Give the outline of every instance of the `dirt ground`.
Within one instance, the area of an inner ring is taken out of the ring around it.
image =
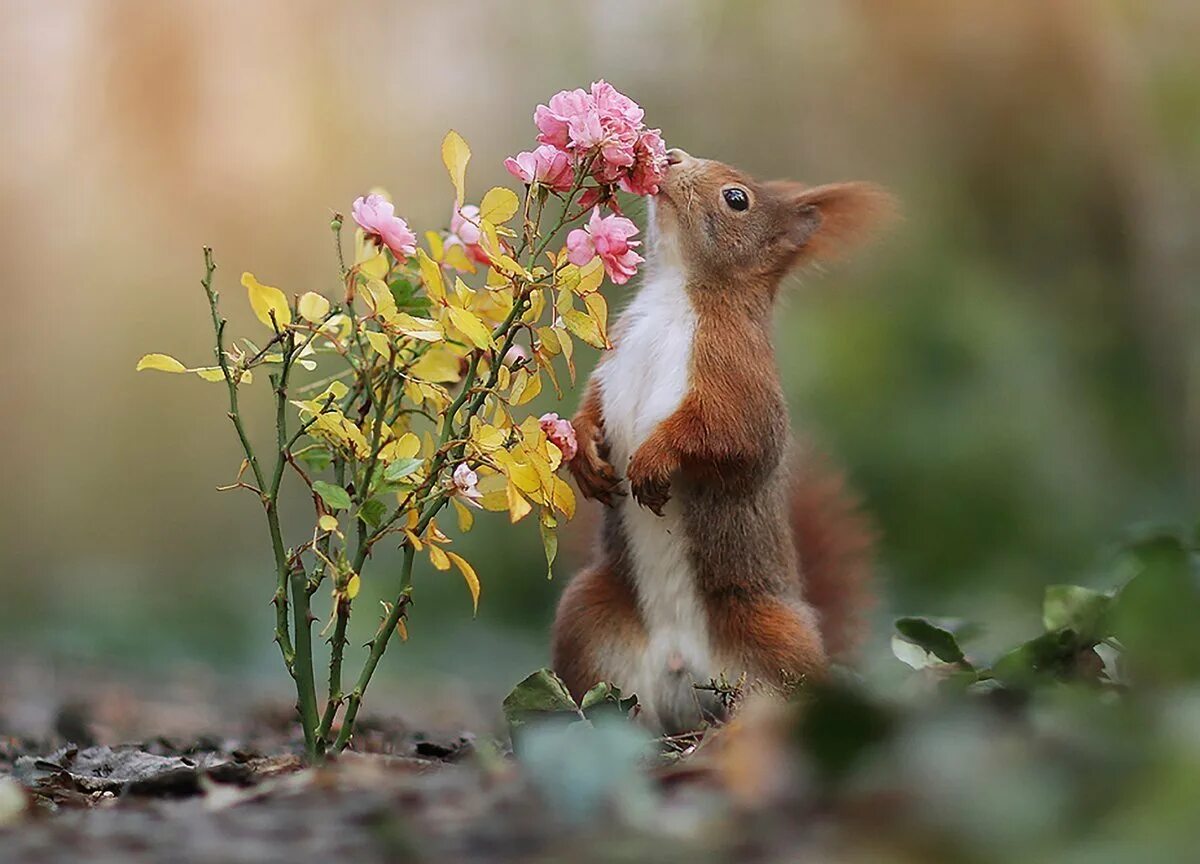
[[[685,760],[642,751],[633,774],[612,774],[612,742],[583,740],[566,746],[583,751],[582,778],[556,775],[571,759],[553,750],[531,748],[530,771],[519,766],[498,730],[411,729],[396,717],[366,716],[352,751],[317,769],[301,764],[302,740],[288,704],[237,693],[224,704],[214,700],[211,686],[192,686],[185,677],[152,691],[94,670],[51,670],[37,664],[11,664],[0,678],[0,862],[18,864],[57,861],[295,862],[300,861],[500,861],[728,859],[774,860],[770,847],[795,849],[794,830],[776,831],[770,844],[750,830],[733,830],[728,796]],[[600,790],[579,807],[567,801],[579,787]]]

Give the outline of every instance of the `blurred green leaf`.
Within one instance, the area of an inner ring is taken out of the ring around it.
[[[544,668],[536,671],[520,682],[503,701],[504,715],[510,729],[516,729],[538,716],[555,713],[568,712],[582,718],[579,707],[575,702],[564,683],[552,669]]]
[[[954,634],[945,628],[937,626],[927,619],[915,617],[899,618],[895,623],[896,630],[907,640],[932,654],[945,663],[966,663],[965,657]]]
[[[1108,635],[1106,617],[1112,602],[1109,596],[1091,589],[1074,585],[1051,585],[1046,588],[1043,603],[1043,625],[1048,632],[1068,628],[1078,634],[1081,639],[1096,641]]]
[[[1140,678],[1154,680],[1192,679],[1200,675],[1200,640],[1196,636],[1200,612],[1200,590],[1193,556],[1177,536],[1159,535],[1131,546],[1127,553],[1134,563],[1135,575],[1122,589],[1115,599],[1112,613],[1113,631],[1127,650],[1127,657]]]
[[[318,446],[310,446],[305,448],[302,452],[297,455],[299,459],[315,472],[320,472],[329,467],[332,462],[332,455],[324,447]]]
[[[797,731],[801,745],[826,780],[835,780],[845,775],[865,752],[886,740],[891,735],[894,725],[893,715],[858,687],[848,682],[835,679],[827,682],[814,682],[803,689],[805,696],[801,718]]]
[[[620,689],[607,682],[601,682],[585,693],[579,706],[581,711],[588,720],[594,721],[606,716],[614,716],[622,718],[628,718],[630,712],[638,705],[637,695],[623,696]]]

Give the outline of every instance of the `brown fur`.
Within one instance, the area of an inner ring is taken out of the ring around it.
[[[786,459],[791,437],[771,339],[773,305],[782,277],[795,266],[839,256],[870,232],[891,208],[891,198],[871,185],[851,183],[808,188],[792,182],[757,183],[731,167],[672,150],[672,167],[659,195],[658,229],[678,246],[685,269],[688,293],[698,317],[688,392],[677,410],[656,428],[633,455],[625,473],[634,499],[658,514],[672,495],[681,495],[690,554],[707,614],[714,655],[756,676],[773,682],[820,675],[827,665],[827,649],[839,653],[852,646],[869,560],[870,534],[838,477],[809,460],[794,481]],[[577,577],[564,594],[555,624],[554,664],[576,697],[607,674],[599,658],[614,650],[637,652],[645,643],[620,517],[608,510],[597,564]],[[581,447],[570,467],[582,494],[610,505],[621,491],[619,474],[606,460],[601,399],[592,382],[574,422]],[[722,190],[735,185],[751,200],[746,211],[734,211],[724,200]]]

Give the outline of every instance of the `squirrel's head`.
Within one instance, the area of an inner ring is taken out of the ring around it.
[[[811,187],[791,181],[760,182],[721,162],[694,158],[680,149],[668,150],[669,168],[655,204],[655,221],[660,245],[676,251],[690,278],[706,284],[727,284],[730,278],[745,277],[773,288],[783,275],[796,266],[838,258],[872,234],[895,210],[891,195],[869,183],[848,182]]]

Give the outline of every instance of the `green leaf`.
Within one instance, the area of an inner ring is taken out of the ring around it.
[[[1043,634],[1009,651],[997,660],[991,670],[994,677],[1007,683],[1027,684],[1040,677],[1067,678],[1074,669],[1074,662],[1080,651],[1088,648],[1073,630],[1065,629]]]
[[[899,618],[895,623],[895,628],[904,638],[927,651],[946,663],[966,663],[965,657],[954,634],[949,630],[938,626],[926,619],[914,617]]]
[[[383,473],[384,480],[390,483],[394,483],[411,474],[423,465],[424,460],[420,458],[410,458],[408,459],[400,459],[389,464]]]
[[[503,701],[503,711],[510,729],[516,729],[545,714],[568,713],[581,717],[580,710],[562,680],[550,668],[543,668],[531,674],[517,685]]]
[[[594,722],[603,717],[608,716],[620,719],[628,719],[630,712],[639,704],[636,695],[624,697],[620,689],[607,682],[600,682],[585,693],[580,703],[580,709],[587,719]]]
[[[1084,587],[1073,585],[1050,585],[1045,590],[1043,609],[1043,624],[1048,632],[1068,628],[1074,630],[1082,639],[1097,641],[1108,635],[1106,631],[1106,620],[1112,599],[1104,594]]]
[[[335,510],[340,509],[348,509],[351,505],[351,498],[348,492],[340,486],[320,480],[313,481],[313,491],[317,493],[328,506]]]
[[[382,523],[387,511],[387,507],[382,501],[377,498],[371,498],[365,502],[361,507],[358,514],[360,519],[373,528],[378,528]]]
[[[551,579],[553,575],[552,567],[556,557],[558,548],[557,525],[557,519],[551,514],[545,513],[539,521],[539,526],[545,555],[547,563],[547,578]]]
[[[298,458],[315,472],[319,472],[324,470],[330,466],[332,462],[332,455],[323,447],[312,446],[305,448],[302,452],[298,454]]]

